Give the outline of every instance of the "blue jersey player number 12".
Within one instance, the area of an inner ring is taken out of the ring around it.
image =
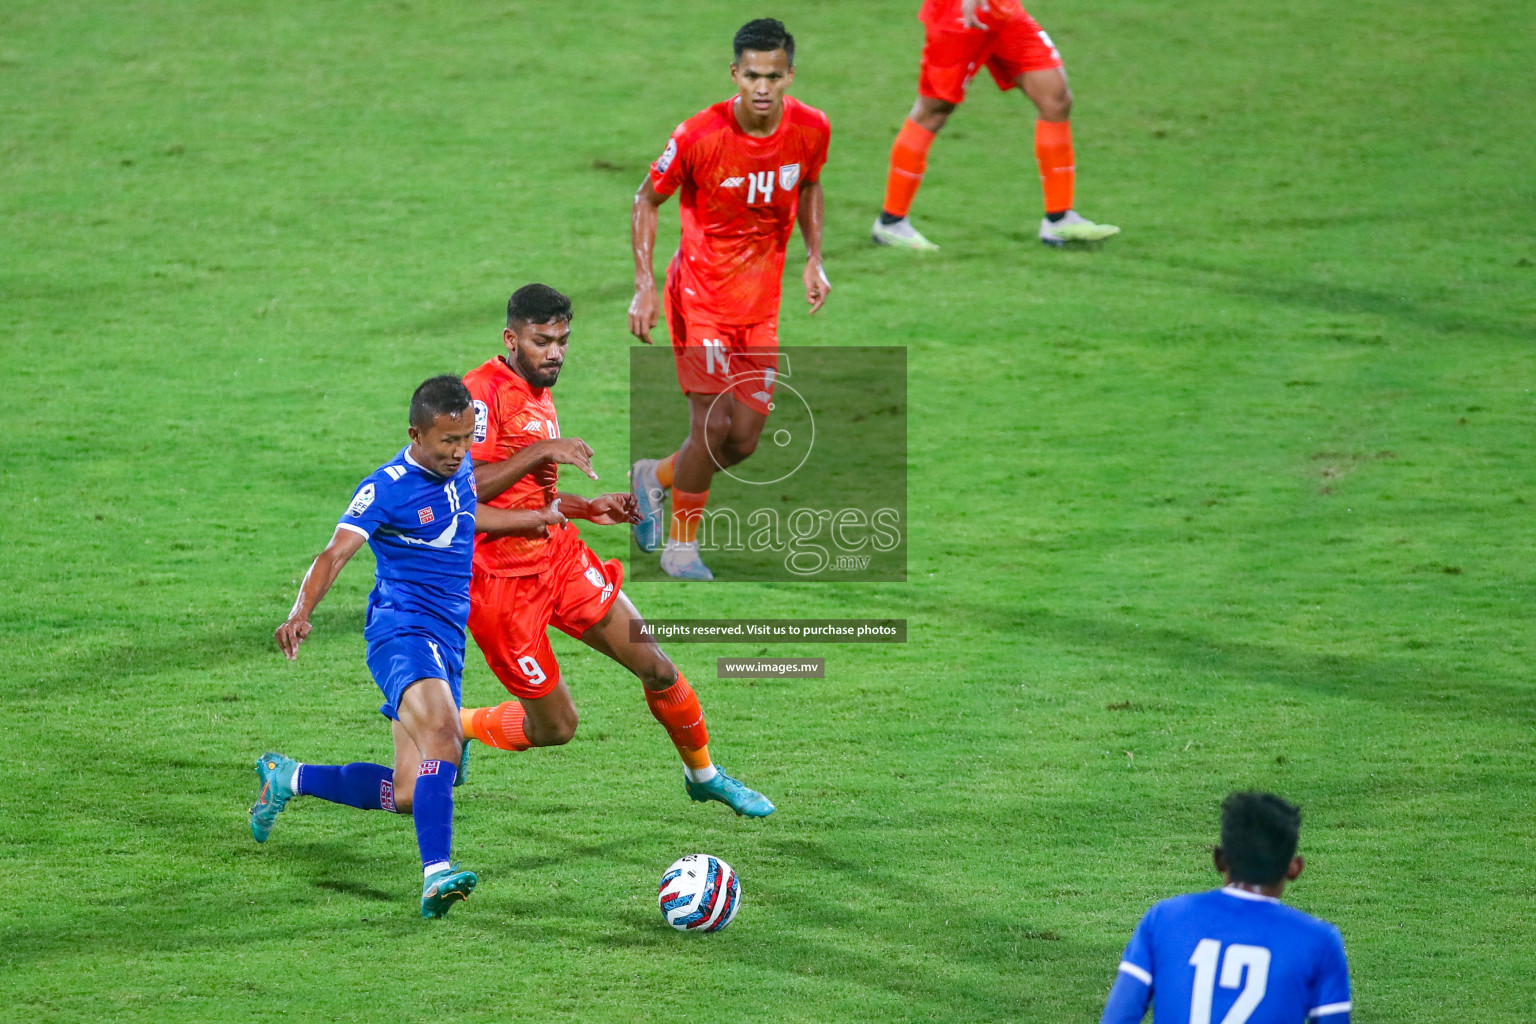
[[[1333,925],[1283,904],[1279,898],[1287,882],[1300,876],[1304,863],[1295,853],[1299,836],[1300,810],[1271,794],[1235,793],[1223,803],[1222,844],[1213,851],[1213,861],[1228,883],[1220,889],[1174,897],[1152,907],[1140,921],[1125,951],[1101,1024],[1136,1024],[1152,1004],[1156,1024],[1347,1024],[1351,1007],[1348,970],[1341,935]]]

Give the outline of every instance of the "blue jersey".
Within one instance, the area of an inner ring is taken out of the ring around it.
[[[1118,979],[1102,1019],[1104,1024],[1129,1024],[1142,1019],[1150,999],[1156,1024],[1299,1024],[1314,1019],[1323,1024],[1346,1024],[1351,1006],[1348,971],[1342,939],[1337,927],[1269,897],[1231,886],[1222,889],[1175,897],[1158,903],[1142,918],[1125,950]]]
[[[477,501],[472,462],[467,456],[451,479],[438,476],[411,459],[408,446],[363,481],[337,526],[366,536],[377,560],[375,583],[369,599],[364,638],[371,644],[404,633],[425,633],[462,651],[468,612]]]

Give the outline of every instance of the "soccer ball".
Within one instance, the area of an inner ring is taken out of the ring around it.
[[[717,932],[731,923],[740,906],[740,887],[737,875],[727,863],[715,857],[702,854],[690,854],[675,861],[662,876],[659,889],[659,907],[668,924],[680,931]]]

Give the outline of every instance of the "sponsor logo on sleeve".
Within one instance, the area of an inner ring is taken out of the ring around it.
[[[779,184],[781,189],[786,191],[794,187],[800,178],[800,163],[792,163],[781,166],[778,171]]]
[[[672,138],[668,142],[663,152],[656,162],[655,169],[658,174],[664,175],[670,167],[678,152],[676,140]]]
[[[359,517],[370,507],[374,500],[376,493],[374,483],[367,483],[358,491],[348,509],[347,514],[355,518]]]
[[[477,399],[473,401],[475,413],[475,422],[473,436],[474,442],[479,443],[484,442],[488,435],[488,422],[489,416],[488,407],[485,402]]]

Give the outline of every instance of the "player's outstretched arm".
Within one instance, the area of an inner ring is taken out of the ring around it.
[[[801,187],[797,218],[807,253],[807,263],[803,277],[810,314],[817,312],[827,299],[832,287],[825,273],[822,262],[822,238],[825,213],[824,192],[819,182],[804,183]]]
[[[561,509],[561,500],[557,498],[543,509],[502,509],[484,505],[477,506],[475,517],[476,532],[495,537],[509,535],[529,537],[548,537],[548,527],[565,524],[567,520]]]
[[[275,639],[288,660],[295,660],[299,646],[312,630],[309,617],[326,594],[345,565],[368,539],[358,530],[338,527],[328,545],[315,559],[305,576],[289,616],[275,631]]]
[[[651,333],[659,319],[660,303],[656,288],[653,259],[659,216],[659,207],[666,199],[656,192],[648,175],[637,192],[632,209],[631,226],[631,239],[635,268],[635,293],[628,310],[629,332],[646,344],[652,344]]]
[[[623,492],[600,495],[591,499],[563,493],[559,494],[559,502],[568,518],[587,520],[597,525],[635,524],[642,521],[638,507],[638,500],[632,492]]]
[[[477,497],[480,502],[487,502],[499,495],[522,478],[546,463],[562,463],[576,466],[594,480],[599,478],[591,466],[592,448],[579,438],[560,438],[542,440],[529,445],[502,461],[476,464],[474,468]]]

